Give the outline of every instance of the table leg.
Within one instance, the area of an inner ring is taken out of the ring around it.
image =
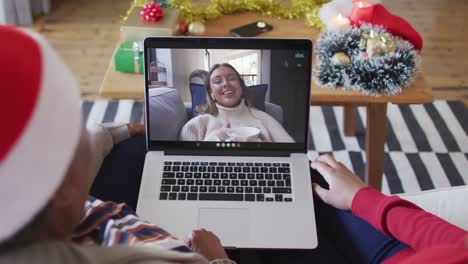
[[[356,131],[355,130],[355,119],[356,107],[353,105],[346,105],[343,107],[344,111],[344,116],[343,120],[344,124],[343,123],[344,129],[344,135],[347,136],[355,136]]]
[[[386,134],[386,121],[387,103],[372,103],[367,106],[366,144],[366,158],[367,162],[366,167],[366,182],[371,186],[380,191],[381,189],[384,167],[384,149]]]

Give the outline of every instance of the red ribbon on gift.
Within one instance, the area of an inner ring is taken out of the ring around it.
[[[151,22],[155,22],[161,19],[164,15],[163,10],[160,6],[159,3],[153,2],[154,3],[144,5],[143,9],[140,12],[140,17],[142,21]]]
[[[353,1],[353,7],[349,18],[352,25],[361,26],[361,24],[366,23],[383,26],[385,28],[394,35],[400,36],[406,39],[413,44],[414,48],[419,51],[423,48],[423,40],[419,33],[406,21],[400,17],[392,14],[380,4],[373,5],[364,0],[359,0],[357,1]]]

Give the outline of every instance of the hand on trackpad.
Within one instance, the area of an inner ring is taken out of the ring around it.
[[[220,239],[223,246],[227,246],[231,242],[245,242],[250,240],[250,213],[249,209],[241,208],[235,208],[231,209],[223,208],[199,208],[198,228],[204,228],[216,234]]]

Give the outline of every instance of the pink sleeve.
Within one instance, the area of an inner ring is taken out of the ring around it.
[[[386,196],[375,190],[370,187],[366,187],[358,191],[353,200],[352,205],[352,213],[357,216],[363,219],[388,236],[394,237],[417,251],[429,247],[445,245],[456,246],[463,246],[465,237],[468,233],[462,229],[451,224],[434,215],[427,212],[413,204],[396,196]]]

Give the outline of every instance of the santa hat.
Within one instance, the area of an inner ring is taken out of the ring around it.
[[[404,19],[389,12],[382,4],[377,4],[366,7],[359,8],[352,11],[350,17],[350,21],[352,25],[360,26],[364,23],[370,23],[370,24],[383,26],[385,28],[391,33],[397,36],[400,36],[409,41],[414,47],[417,51],[421,51],[423,47],[423,40],[420,34]],[[357,10],[360,12],[353,12]]]
[[[2,47],[0,51],[0,74],[1,96],[0,111],[2,126],[0,140],[0,206],[1,210],[0,225],[0,243],[10,238],[29,223],[50,200],[62,182],[73,157],[81,134],[81,115],[79,90],[77,82],[68,68],[44,39],[37,34],[12,27],[0,26],[0,41]]]

